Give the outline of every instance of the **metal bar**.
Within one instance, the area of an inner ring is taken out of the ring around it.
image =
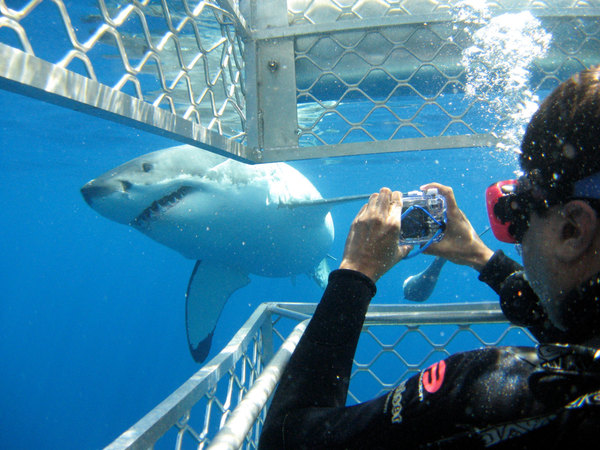
[[[283,317],[299,321],[302,321],[311,318],[315,308],[317,304],[304,304],[308,306],[308,309],[303,311],[301,308],[297,310],[293,307],[289,309],[285,306],[288,304],[272,303],[267,304],[273,314],[277,314]],[[299,304],[291,304],[294,305],[301,305]]]
[[[259,148],[271,148],[293,146],[298,146],[298,131],[296,88],[296,78],[293,40],[289,39],[260,41],[256,43],[257,53],[257,78],[259,82],[257,86],[258,106]]]
[[[253,31],[252,36],[254,40],[275,39],[325,34],[350,31],[363,31],[405,25],[421,23],[448,22],[452,20],[451,14],[443,13],[434,13],[436,14],[414,15],[410,15],[370,18],[315,24],[309,23],[289,26],[273,27]]]
[[[298,146],[297,121],[296,82],[294,45],[292,39],[255,40],[253,36],[251,42],[246,42],[245,49],[247,90],[247,127],[248,145],[254,149],[261,149],[267,147]],[[287,4],[279,0],[259,0],[250,4],[251,26],[256,29],[265,29],[278,26],[287,27]],[[252,155],[256,157],[261,153],[256,152]]]
[[[231,414],[224,426],[215,437],[208,449],[213,450],[237,450],[242,445],[247,434],[276,387],[287,364],[306,328],[308,320],[297,325],[285,341],[267,366]]]
[[[494,147],[500,140],[492,134],[474,134],[472,135],[446,136],[401,139],[381,141],[363,142],[305,147],[283,147],[267,148],[260,152],[256,157],[259,162],[268,162],[313,159],[317,158],[372,154],[377,154],[426,150],[450,150],[460,148]]]
[[[0,43],[0,88],[42,100],[163,136],[244,162],[254,162],[243,145],[182,117],[116,90],[95,81],[4,44]]]
[[[270,314],[267,310],[267,305],[261,304],[230,341],[223,351],[216,356],[197,372],[173,393],[106,448],[107,450],[126,449],[145,449],[150,447],[205,395],[211,387],[215,385],[240,358],[264,320],[270,320]]]
[[[498,323],[507,322],[497,302],[479,302],[475,303],[451,304],[404,305],[371,305],[368,310],[365,321],[365,326],[382,324],[397,325],[419,325],[479,323]],[[268,308],[282,316],[294,319],[302,319],[312,316],[317,305],[313,303],[269,303]]]
[[[302,201],[297,201],[291,202],[281,205],[281,207],[286,207],[292,209],[299,207],[307,206],[324,205],[333,205],[341,203],[351,202],[361,200],[369,199],[372,194],[362,194],[358,195],[355,195],[333,198]]]
[[[269,362],[273,355],[274,350],[273,335],[273,328],[272,315],[270,309],[267,308],[268,313],[268,317],[263,322],[261,327],[262,351],[260,357],[262,361],[262,365],[265,366]]]
[[[251,35],[254,40],[275,39],[325,34],[350,31],[366,31],[398,26],[428,23],[436,23],[453,22],[457,20],[449,13],[433,13],[417,15],[402,15],[387,17],[368,18],[315,24],[307,23],[289,26],[273,27],[266,29],[254,30]],[[512,12],[529,11],[533,16],[541,18],[562,17],[600,17],[600,8],[554,8],[540,9],[518,8],[505,10],[502,12]]]

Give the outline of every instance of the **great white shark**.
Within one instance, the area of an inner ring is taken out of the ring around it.
[[[138,157],[115,168],[87,183],[80,189],[85,200],[98,213],[111,220],[134,228],[156,241],[196,261],[186,292],[186,325],[190,352],[196,361],[202,362],[208,354],[214,330],[224,305],[233,293],[250,282],[249,274],[271,277],[287,277],[307,273],[322,287],[326,285],[329,272],[326,256],[334,238],[334,226],[329,210],[332,203],[358,199],[364,196],[325,200],[309,180],[290,165],[283,163],[249,165],[189,146],[183,145],[157,151]]]

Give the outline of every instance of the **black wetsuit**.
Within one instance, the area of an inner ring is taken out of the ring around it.
[[[337,270],[330,275],[329,284],[319,305],[284,373],[269,410],[259,445],[260,449],[303,449],[453,448],[477,448],[493,445],[497,448],[597,448],[598,444],[592,444],[600,425],[599,395],[584,396],[600,389],[600,364],[593,349],[568,345],[541,345],[539,349],[520,347],[485,348],[453,355],[410,378],[382,397],[349,407],[345,405],[353,358],[368,305],[375,292],[375,286],[370,279],[355,271]],[[491,261],[493,271],[509,276],[521,267],[499,253]],[[500,292],[504,279],[492,276],[486,280],[484,270],[482,278]]]

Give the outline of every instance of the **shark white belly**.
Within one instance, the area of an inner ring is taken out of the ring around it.
[[[248,165],[184,145],[153,152],[130,161],[91,181],[82,187],[82,194],[89,205],[102,215],[119,223],[130,225],[154,240],[179,252],[187,258],[197,260],[188,288],[186,303],[186,319],[190,351],[197,361],[203,361],[208,353],[213,332],[222,309],[231,294],[249,282],[248,273],[271,277],[285,277],[303,273],[312,274],[321,286],[325,286],[328,270],[324,261],[334,237],[334,229],[328,205],[318,204],[311,206],[309,202],[322,199],[316,188],[298,171],[284,163]],[[303,203],[302,208],[288,208],[295,203]]]

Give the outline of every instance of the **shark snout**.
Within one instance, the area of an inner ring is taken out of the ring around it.
[[[87,203],[90,205],[96,200],[100,198],[106,197],[117,192],[125,193],[130,189],[132,185],[130,182],[123,180],[115,180],[111,183],[103,183],[96,180],[92,180],[84,185],[81,189],[82,195]]]
[[[114,221],[124,224],[128,224],[146,207],[145,203],[137,204],[132,200],[123,183],[114,179],[107,180],[103,179],[94,179],[81,187],[80,191],[86,203],[98,213]]]
[[[100,198],[105,197],[109,195],[115,191],[111,188],[105,185],[97,185],[92,182],[89,182],[82,187],[81,190],[82,195],[85,201],[90,205],[96,200]]]
[[[81,188],[81,192],[84,199],[89,205],[92,205],[93,201],[99,197],[104,196],[108,194],[108,190],[104,187],[91,185],[88,183]]]

